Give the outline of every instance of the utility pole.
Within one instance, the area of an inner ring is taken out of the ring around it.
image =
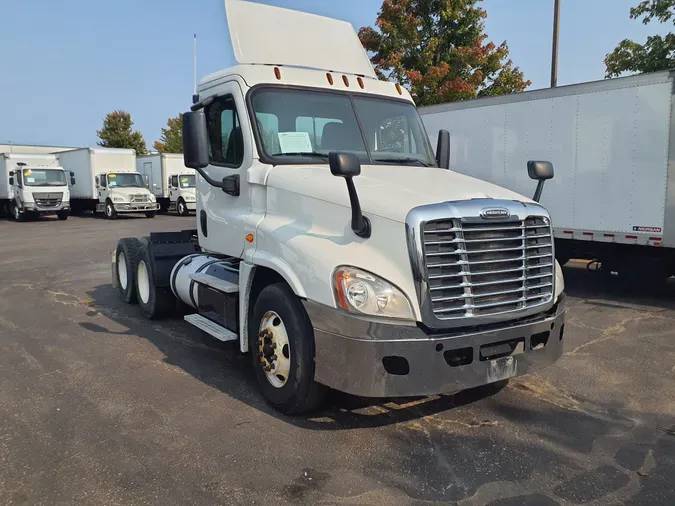
[[[557,87],[558,56],[559,23],[560,9],[560,0],[554,0],[554,8],[553,31],[552,51],[551,72],[551,88]]]

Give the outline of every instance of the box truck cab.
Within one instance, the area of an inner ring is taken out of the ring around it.
[[[3,153],[0,160],[0,199],[6,213],[10,215],[17,221],[22,221],[27,218],[43,215],[57,215],[60,220],[67,220],[70,209],[70,195],[68,183],[69,179],[74,180],[73,176],[67,174],[60,165],[55,155],[9,153]]]
[[[185,166],[182,154],[162,153],[137,156],[137,170],[148,177],[149,187],[156,198],[162,211],[171,211],[183,216],[187,215],[196,210],[196,186],[195,171]]]
[[[184,163],[198,171],[196,230],[121,239],[112,258],[113,280],[126,302],[138,302],[145,317],[154,318],[173,313],[177,298],[195,310],[184,319],[220,340],[237,340],[242,352],[248,352],[264,397],[276,408],[289,414],[317,407],[327,387],[366,397],[385,397],[440,394],[502,381],[552,365],[562,354],[565,302],[562,273],[555,261],[549,213],[532,198],[448,170],[448,133],[441,131],[435,155],[409,92],[397,84],[378,80],[351,25],[337,20],[244,1],[226,1],[229,28],[238,65],[202,79],[192,110],[183,115]],[[527,166],[540,194],[543,180],[553,176],[552,165],[532,160]],[[276,44],[259,44],[270,37]]]
[[[119,213],[143,213],[149,218],[154,217],[158,209],[155,196],[149,191],[147,178],[136,171],[136,158],[135,151],[131,149],[105,148],[84,148],[59,153],[58,156],[63,166],[75,174],[76,181],[71,188],[73,211],[78,212],[89,210],[96,212],[103,212],[106,218],[115,219]]]

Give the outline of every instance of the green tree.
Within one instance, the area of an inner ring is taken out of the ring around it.
[[[506,41],[498,45],[486,41],[488,35],[484,33],[484,20],[487,16],[486,11],[477,5],[482,0],[384,0],[376,22],[377,31],[371,27],[364,27],[359,30],[359,37],[366,50],[372,52],[371,60],[379,77],[394,79],[408,88],[417,105],[427,105],[523,91],[530,83],[508,57],[509,51]]]
[[[628,39],[623,39],[611,53],[606,55],[604,62],[606,66],[606,78],[619,76],[624,73],[640,73],[660,71],[675,68],[675,33],[670,32],[664,36],[657,35],[649,36],[643,45]],[[672,21],[675,25],[675,0],[644,0],[630,10],[630,19],[642,18],[642,24],[649,24],[652,20],[656,20],[660,23],[666,23]]]
[[[132,129],[133,122],[129,113],[122,110],[117,110],[107,114],[103,121],[103,129],[96,131],[99,138],[98,145],[111,148],[121,148],[134,149],[138,155],[147,153],[145,141],[141,133]]]
[[[183,142],[182,131],[183,115],[181,112],[177,117],[167,119],[167,127],[161,129],[161,136],[159,141],[155,141],[153,145],[156,150],[162,153],[183,153]]]

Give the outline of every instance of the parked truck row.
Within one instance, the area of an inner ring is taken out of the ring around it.
[[[32,216],[56,214],[60,220],[66,220],[70,214],[79,214],[87,211],[102,213],[108,219],[114,219],[121,213],[143,213],[150,219],[160,211],[171,211],[181,215],[188,215],[196,207],[194,170],[188,168],[183,164],[182,155],[157,154],[136,157],[135,150],[97,147],[73,149],[52,154],[6,153],[0,154],[0,212],[20,221]]]

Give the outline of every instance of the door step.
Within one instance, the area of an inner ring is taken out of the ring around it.
[[[225,342],[230,341],[234,341],[238,339],[238,335],[226,328],[198,314],[192,314],[184,316],[184,320],[189,323],[219,340]]]
[[[235,293],[239,292],[239,287],[237,284],[203,273],[195,273],[189,275],[189,278],[199,284],[204,285],[226,294]]]

